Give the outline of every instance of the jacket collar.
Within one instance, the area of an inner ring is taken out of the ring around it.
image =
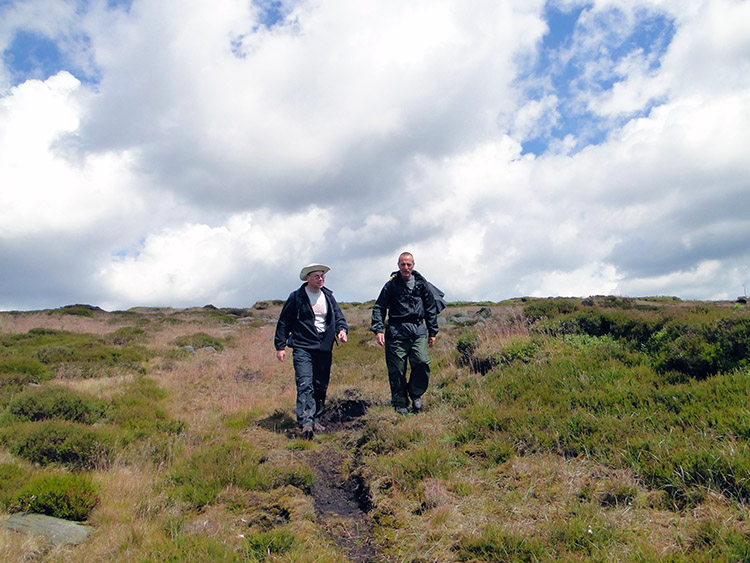
[[[403,279],[400,274],[400,271],[397,270],[391,273],[391,280],[395,280],[394,281],[398,280],[403,282]],[[425,281],[425,279],[418,271],[414,270],[412,272],[412,276],[414,277],[416,281]]]
[[[332,295],[332,291],[324,285],[321,289],[325,295],[326,295],[330,297]],[[307,285],[307,282],[304,282],[297,291],[301,294],[299,295],[303,294]]]

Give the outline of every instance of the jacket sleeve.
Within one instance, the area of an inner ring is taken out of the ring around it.
[[[274,338],[274,346],[276,350],[282,350],[286,348],[287,344],[287,340],[293,327],[293,324],[296,319],[296,292],[292,292],[287,299],[283,306],[277,322]]]
[[[389,299],[389,285],[387,282],[382,289],[372,309],[371,324],[371,331],[375,333],[380,333],[385,332],[385,321]]]
[[[437,335],[439,331],[437,316],[438,318],[437,305],[434,296],[431,291],[426,282],[423,285],[422,299],[425,313],[425,321],[429,336],[433,337]]]

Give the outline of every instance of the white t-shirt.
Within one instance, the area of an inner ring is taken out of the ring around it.
[[[315,317],[315,325],[318,333],[323,333],[325,330],[325,324],[327,312],[327,302],[323,290],[316,293],[311,292],[306,286],[305,290],[312,307]]]

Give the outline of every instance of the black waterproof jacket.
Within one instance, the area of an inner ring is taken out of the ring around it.
[[[319,335],[315,326],[313,310],[305,291],[306,282],[296,290],[291,293],[282,308],[276,327],[274,339],[275,350],[281,350],[287,347],[321,351],[331,351],[337,335],[342,329],[348,333],[348,324],[332,292],[325,286],[321,288],[326,298],[327,304],[326,329],[323,334]]]
[[[385,332],[390,338],[409,339],[426,336],[432,337],[438,335],[437,308],[435,299],[427,284],[427,280],[416,271],[412,271],[412,275],[415,279],[415,286],[411,291],[397,270],[382,289],[373,307],[371,322],[371,330],[376,333]],[[387,313],[387,333],[384,327]]]

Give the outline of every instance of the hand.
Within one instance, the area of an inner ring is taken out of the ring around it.
[[[377,333],[376,336],[376,340],[379,346],[384,346],[385,338],[385,334],[383,333]]]
[[[428,346],[432,348],[436,340],[436,337],[434,336],[430,337],[428,337]]]
[[[348,340],[348,336],[346,332],[347,331],[341,330],[338,334],[338,338],[342,343],[346,343]]]
[[[284,362],[285,360],[286,353],[285,349],[281,349],[283,350],[277,350],[276,352],[276,356],[279,361]]]

